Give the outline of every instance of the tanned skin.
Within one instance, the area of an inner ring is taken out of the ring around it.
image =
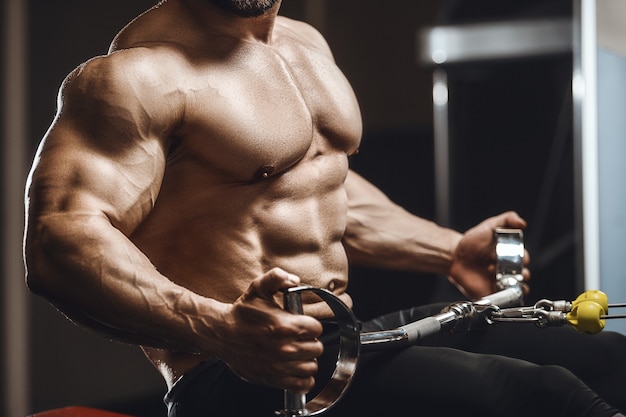
[[[362,131],[360,110],[350,85],[336,65],[323,37],[309,25],[278,16],[280,0],[258,17],[240,17],[206,0],[167,0],[140,16],[118,33],[107,56],[97,57],[76,68],[64,81],[59,96],[57,114],[38,151],[27,187],[27,224],[25,251],[28,283],[32,291],[46,297],[72,320],[115,339],[140,345],[170,386],[186,371],[208,357],[221,357],[239,376],[255,383],[304,392],[312,388],[322,345],[317,339],[322,330],[318,319],[330,315],[323,304],[305,298],[305,315],[292,315],[281,309],[280,290],[303,284],[329,289],[349,305],[353,303],[346,291],[348,263],[446,274],[472,298],[493,292],[493,231],[496,226],[525,227],[525,221],[511,211],[489,219],[464,234],[438,226],[398,207],[366,180],[349,170],[348,158],[358,150]]]

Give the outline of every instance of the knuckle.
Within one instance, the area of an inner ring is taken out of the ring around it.
[[[324,352],[324,346],[322,342],[318,340],[317,340],[315,344],[316,349],[315,351],[316,357],[317,357],[321,356]]]
[[[298,353],[299,350],[298,347],[293,344],[289,343],[285,344],[280,345],[280,353],[285,355],[289,357],[294,355]]]

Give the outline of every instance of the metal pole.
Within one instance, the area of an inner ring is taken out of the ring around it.
[[[27,3],[22,0],[4,0],[4,46],[3,61],[5,66],[3,108],[3,170],[2,174],[3,184],[3,272],[2,277],[4,281],[3,301],[4,309],[3,339],[4,343],[4,398],[6,416],[25,416],[29,411],[29,321],[27,292],[24,282],[24,268],[22,258],[22,241],[24,212],[23,203],[27,142],[26,122],[27,104]]]
[[[451,226],[450,179],[450,157],[448,103],[449,98],[447,72],[442,68],[436,68],[433,73],[433,95],[434,117],[434,153],[435,175],[435,205],[436,219],[438,223],[444,226]]]
[[[574,102],[575,195],[576,231],[578,245],[577,268],[582,277],[577,277],[578,286],[582,285],[585,289],[600,288],[600,255],[598,181],[598,138],[597,115],[597,70],[596,19],[596,0],[574,0],[574,53],[572,91]]]

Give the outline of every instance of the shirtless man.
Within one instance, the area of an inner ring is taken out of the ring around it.
[[[277,16],[281,0],[166,0],[137,18],[119,33],[106,56],[93,58],[72,72],[63,83],[59,97],[58,112],[37,153],[28,184],[25,247],[28,286],[48,299],[72,320],[115,339],[140,345],[162,374],[170,390],[183,375],[196,373],[202,365],[219,363],[249,390],[267,398],[261,387],[281,388],[307,393],[312,388],[323,346],[317,339],[323,330],[319,320],[330,316],[324,304],[312,302],[305,306],[306,315],[293,315],[281,310],[280,290],[303,284],[329,289],[350,306],[352,302],[346,291],[348,262],[446,274],[472,298],[493,292],[493,229],[498,226],[525,227],[525,222],[512,211],[489,219],[463,235],[412,215],[391,202],[378,190],[348,168],[348,157],[358,151],[362,128],[357,100],[320,34],[306,24]],[[221,407],[233,407],[220,387],[209,390],[220,393],[216,403],[199,406],[186,393],[169,396],[170,415],[243,415],[243,410],[216,412]],[[278,402],[252,409],[264,413],[281,407]],[[603,404],[602,415],[613,416],[617,411]]]

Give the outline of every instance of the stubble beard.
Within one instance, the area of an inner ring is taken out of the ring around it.
[[[212,0],[217,6],[228,12],[241,17],[257,17],[262,15],[274,6],[278,0]]]

